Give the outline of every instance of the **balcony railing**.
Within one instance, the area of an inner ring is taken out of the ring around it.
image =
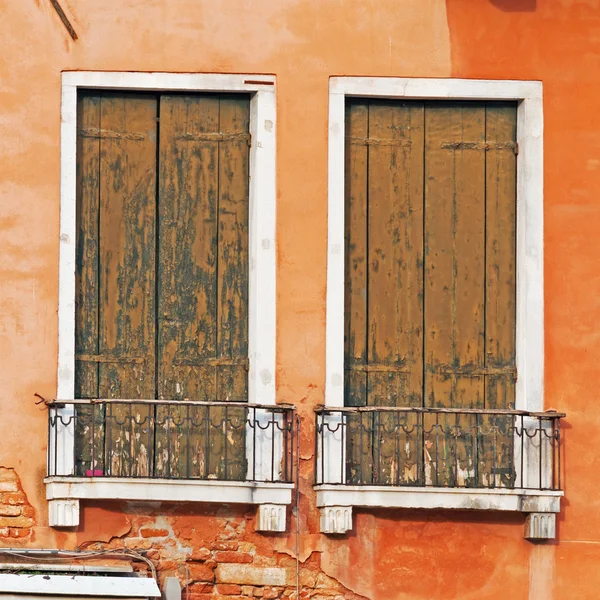
[[[139,478],[293,483],[295,437],[297,430],[294,408],[286,405],[261,405],[236,402],[159,401],[151,400],[105,400],[59,400],[49,404],[48,439],[48,473],[49,477]]]
[[[511,410],[358,407],[332,408],[319,407],[316,411],[316,484],[335,484],[359,486],[398,486],[548,490],[561,490],[561,437],[560,420],[566,415],[551,411],[539,413]]]

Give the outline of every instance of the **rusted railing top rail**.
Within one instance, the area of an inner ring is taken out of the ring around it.
[[[529,416],[537,418],[562,418],[566,417],[566,413],[562,413],[552,410],[536,412],[522,410],[500,409],[453,408],[423,407],[395,407],[373,406],[349,407],[336,407],[321,405],[316,405],[315,410],[316,414],[339,413],[380,412],[397,412],[433,414],[439,413],[442,414],[470,414],[516,416]]]
[[[180,400],[144,399],[54,399],[46,402],[46,406],[52,406],[59,408],[69,405],[118,404],[170,405],[180,406],[207,406],[212,407],[219,406],[275,410],[297,410],[294,405],[282,403],[274,404],[260,404],[237,401],[199,401],[184,399]]]

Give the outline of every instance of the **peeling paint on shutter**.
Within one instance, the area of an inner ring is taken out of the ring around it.
[[[355,99],[346,104],[346,254],[345,403],[349,406],[408,406],[472,408],[512,408],[514,403],[515,347],[515,255],[516,105],[508,103],[367,101]],[[348,478],[356,483],[474,485],[476,475],[480,483],[502,485],[501,477],[490,481],[491,471],[511,476],[511,439],[496,434],[493,441],[472,437],[475,425],[490,425],[488,418],[440,416],[440,432],[462,428],[464,435],[439,436],[437,482],[416,471],[415,457],[435,434],[435,417],[424,417],[424,439],[409,439],[396,416],[367,413],[348,417]],[[402,421],[407,430],[415,423]]]

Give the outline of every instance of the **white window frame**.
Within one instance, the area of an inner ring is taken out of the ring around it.
[[[344,171],[345,137],[345,103],[347,97],[383,98],[425,100],[494,100],[517,101],[517,186],[516,363],[518,374],[516,385],[516,408],[529,411],[544,411],[544,382],[543,181],[543,108],[542,83],[538,81],[358,77],[331,77],[329,88],[328,231],[326,325],[326,368],[325,405],[332,408],[344,406],[344,272],[345,198]],[[414,497],[409,500],[407,492],[388,490],[384,493],[367,492],[359,486],[343,490],[318,485],[317,502],[320,507],[367,505],[457,508],[466,506],[465,502],[456,500],[461,496],[467,500],[478,494],[477,490],[443,491],[432,489],[415,491]],[[487,491],[482,496],[487,509],[515,510],[519,502],[505,503],[506,493],[492,494]],[[324,440],[332,463],[331,470],[339,468],[344,450],[334,436]],[[543,493],[559,497],[559,492]],[[343,511],[339,511],[343,518],[348,519]],[[332,430],[338,424],[332,421]],[[331,415],[332,420],[341,418]]]
[[[130,72],[62,72],[59,285],[58,312],[58,375],[57,400],[74,400],[75,384],[75,302],[77,97],[79,89],[138,91],[238,92],[250,94],[250,131],[251,137],[249,189],[249,359],[248,403],[275,406],[276,293],[276,81],[274,76],[250,74],[189,74]],[[56,504],[50,506],[51,522],[76,526],[78,519],[78,499],[86,497],[145,497],[142,486],[153,485],[153,480],[139,480],[139,491],[133,481],[126,483],[97,478],[92,482],[87,478],[74,484],[72,476],[62,482],[59,477],[47,478],[47,498]],[[233,501],[259,503],[268,498],[275,504],[289,504],[291,500],[291,484],[265,484],[270,492],[256,495],[245,482],[228,482],[224,487],[212,482],[194,481],[192,486],[179,483],[175,488],[163,483],[156,486],[155,496],[163,494],[165,499],[192,500]],[[73,458],[74,426],[65,426],[59,431],[56,446],[48,449],[59,473],[70,474],[74,472]],[[66,418],[73,414],[73,405],[67,404],[61,414]],[[237,485],[240,489],[236,494],[230,489]]]

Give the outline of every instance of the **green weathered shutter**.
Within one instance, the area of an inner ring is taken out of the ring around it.
[[[516,105],[499,103],[415,102],[349,100],[346,111],[346,226],[345,403],[350,406],[409,406],[473,408],[511,408],[514,404],[515,351],[515,163]],[[479,481],[488,484],[491,471],[510,473],[510,436],[477,439],[469,437],[475,425],[489,428],[489,417],[439,417],[438,424],[450,432],[458,424],[465,436],[438,435],[438,473],[422,445],[434,439],[436,418],[428,415],[421,423],[432,435],[410,435],[417,418],[367,414],[349,417],[349,479],[362,476],[361,483],[418,483],[473,485],[477,463]],[[417,473],[415,458],[418,453],[432,469]],[[497,419],[493,422],[506,430],[506,424]]]
[[[248,217],[249,98],[245,96],[87,93],[80,96],[78,109],[76,383],[76,397],[97,398],[233,401],[247,401],[248,343]],[[79,472],[98,470],[117,476],[214,477],[236,480],[245,476],[245,410],[228,408],[143,408],[109,404],[106,416],[96,408],[93,422],[90,408],[80,410],[78,442]],[[91,466],[90,439],[93,427],[95,464]],[[156,418],[155,432],[150,426]]]

